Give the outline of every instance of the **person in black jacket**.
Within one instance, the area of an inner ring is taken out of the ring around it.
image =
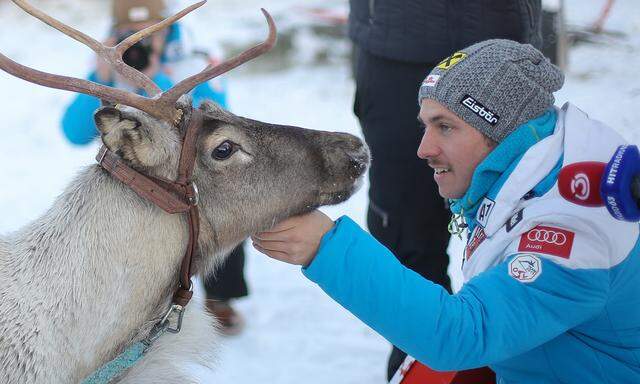
[[[542,47],[541,20],[541,0],[350,0],[349,35],[354,43],[354,73],[356,84],[354,111],[359,120],[373,159],[370,170],[369,208],[367,215],[367,223],[370,233],[392,251],[403,264],[451,291],[450,280],[447,273],[448,259],[446,251],[449,239],[447,228],[449,214],[426,164],[414,155],[423,132],[417,119],[419,108],[416,97],[420,84],[432,68],[451,53],[477,42],[493,38],[503,38],[531,44],[537,48]],[[406,355],[394,346],[388,364],[387,376],[390,380]]]

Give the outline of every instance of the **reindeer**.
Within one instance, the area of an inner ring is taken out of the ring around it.
[[[122,53],[139,40],[167,26],[204,4],[198,3],[138,33],[114,47],[107,47],[35,8],[23,0],[12,0],[26,12],[93,49],[119,72],[147,91],[149,98],[83,80],[45,73],[21,65],[0,54],[0,69],[28,81],[48,87],[89,94],[117,104],[97,109],[95,120],[104,145],[98,156],[99,164],[85,167],[44,215],[15,232],[0,238],[0,383],[77,383],[133,345],[144,345],[144,352],[136,365],[111,377],[120,383],[197,383],[193,371],[213,370],[215,338],[214,325],[197,300],[187,307],[191,294],[191,275],[210,271],[234,247],[249,235],[268,228],[284,218],[309,211],[319,206],[343,202],[355,191],[369,162],[368,150],[360,140],[350,135],[269,124],[234,115],[208,101],[195,110],[186,94],[196,85],[228,71],[268,51],[276,42],[276,28],[271,16],[263,10],[269,26],[269,37],[262,43],[218,65],[208,67],[163,93],[143,74],[123,64]]]

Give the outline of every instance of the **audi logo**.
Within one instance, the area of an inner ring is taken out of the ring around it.
[[[562,233],[548,230],[540,229],[535,229],[528,232],[527,236],[528,240],[532,241],[548,243],[553,244],[560,246],[565,244],[567,240],[566,235]]]

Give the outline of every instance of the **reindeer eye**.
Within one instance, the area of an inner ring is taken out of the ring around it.
[[[225,160],[229,158],[235,151],[236,149],[233,143],[229,141],[225,141],[213,150],[212,157],[217,160]]]

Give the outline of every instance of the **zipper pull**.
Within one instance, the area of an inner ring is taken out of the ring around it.
[[[450,221],[448,225],[448,232],[452,235],[457,235],[460,240],[462,240],[462,233],[468,226],[463,215],[463,211],[459,214],[453,214]]]

